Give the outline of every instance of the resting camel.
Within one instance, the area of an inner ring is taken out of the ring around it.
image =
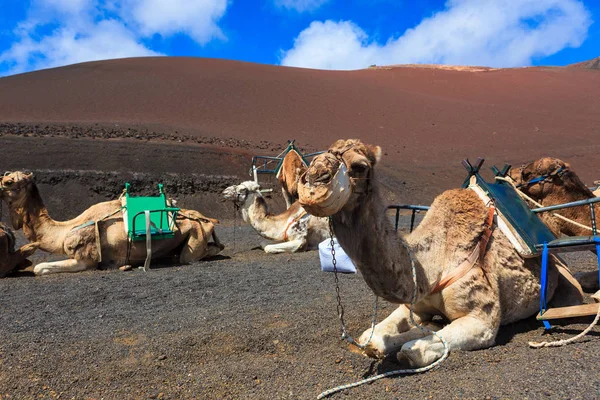
[[[26,259],[33,254],[40,244],[37,243],[30,243],[26,244],[15,251],[15,237],[12,231],[2,223],[0,221],[0,278],[4,277],[15,269],[23,269],[32,264]]]
[[[550,157],[545,157],[517,168],[511,168],[508,175],[521,191],[544,206],[557,205],[597,197],[580,179],[571,169],[569,164],[559,159]],[[591,230],[573,224],[553,216],[549,213],[542,213],[541,218],[557,237],[563,234],[569,236],[591,236]],[[589,205],[569,208],[553,212],[586,226],[591,226],[591,215]],[[594,291],[598,289],[598,271],[576,273],[575,277],[586,291]],[[600,230],[600,204],[596,204],[595,209],[596,225]]]
[[[278,170],[277,178],[281,186],[283,196],[286,203],[286,208],[289,209],[294,202],[298,200],[298,194],[297,190],[299,177],[305,172],[307,166],[302,158],[296,150],[292,149],[285,156],[279,171]]]
[[[1,181],[2,199],[8,204],[12,224],[15,229],[22,229],[29,242],[37,241],[41,250],[56,254],[64,254],[70,258],[64,260],[37,264],[33,269],[36,275],[64,272],[74,272],[97,268],[100,263],[123,263],[127,258],[128,237],[124,225],[120,200],[104,202],[93,205],[76,218],[66,221],[56,221],[51,218],[44,204],[33,178],[33,173],[13,172],[4,175]],[[152,248],[153,258],[166,258],[178,254],[180,263],[184,264],[218,254],[224,247],[219,241],[214,231],[214,224],[218,221],[207,218],[197,211],[181,209],[177,219],[177,227],[174,238],[153,241]],[[132,242],[129,257],[130,264],[142,263],[146,257],[146,249],[145,242]],[[212,235],[213,242],[207,242]]]
[[[436,331],[440,327],[431,321],[434,315],[440,315],[451,322],[438,332],[446,341],[450,350],[476,350],[494,345],[499,326],[535,315],[539,307],[540,285],[540,257],[524,259],[520,256],[500,229],[486,228],[486,221],[493,215],[476,193],[469,189],[448,190],[436,198],[420,224],[413,232],[404,238],[396,232],[385,212],[386,208],[381,196],[375,168],[381,157],[381,148],[353,140],[337,140],[327,152],[314,158],[299,184],[300,203],[310,212],[319,216],[331,216],[333,229],[339,243],[360,271],[367,284],[376,295],[400,306],[375,327],[372,339],[368,340],[372,330],[366,330],[358,340],[363,345],[368,341],[365,354],[379,358],[399,349],[397,357],[400,362],[417,368],[427,365],[444,355],[443,345],[438,338],[413,326],[409,317],[409,307],[415,290],[414,320]],[[581,290],[571,276],[559,274],[559,260],[551,257],[548,275],[548,295],[569,305],[582,304]],[[416,275],[416,288],[413,282],[413,264]]]
[[[294,252],[314,249],[318,248],[319,243],[329,237],[327,219],[311,216],[302,208],[298,202],[293,203],[286,211],[278,215],[270,214],[268,206],[261,193],[259,184],[253,181],[247,181],[237,185],[230,186],[222,192],[225,199],[233,202],[237,208],[241,209],[242,217],[245,222],[250,223],[260,236],[272,240],[282,242],[274,244],[261,243],[261,247],[268,253]]]

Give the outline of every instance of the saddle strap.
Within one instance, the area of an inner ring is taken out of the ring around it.
[[[467,259],[464,261],[455,269],[450,273],[441,279],[439,283],[434,287],[431,293],[436,293],[441,291],[449,286],[467,274],[476,264],[479,259],[479,265],[487,279],[487,273],[489,273],[489,269],[484,265],[483,261],[486,253],[489,240],[493,232],[493,220],[495,213],[495,208],[493,205],[488,208],[488,215],[486,219],[483,233],[479,241]]]

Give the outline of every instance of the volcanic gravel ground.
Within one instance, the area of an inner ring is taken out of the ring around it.
[[[339,338],[333,274],[320,272],[317,251],[295,254],[267,255],[258,246],[262,239],[246,224],[233,229],[233,220],[217,227],[219,236],[228,247],[215,259],[186,266],[157,266],[148,272],[108,270],[40,277],[22,275],[0,280],[0,399],[190,399],[253,399],[314,398],[324,390],[397,368],[391,360],[375,361],[353,352]],[[559,348],[535,350],[528,348],[527,341],[568,338],[585,328],[589,318],[553,328],[548,336],[534,318],[502,328],[495,348],[469,352],[454,352],[438,368],[423,374],[385,379],[334,395],[334,398],[370,399],[399,398],[430,399],[479,398],[554,398],[591,399],[600,396],[600,375],[596,367],[600,353],[598,327],[579,343]],[[356,336],[370,325],[373,296],[359,275],[344,275],[339,277],[349,330]],[[577,253],[568,259],[575,270],[594,269],[594,259],[586,253]],[[393,310],[393,305],[380,301],[379,321]],[[402,217],[404,227],[409,217]]]

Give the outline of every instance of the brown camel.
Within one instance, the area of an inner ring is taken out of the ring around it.
[[[285,155],[282,164],[277,174],[277,178],[281,186],[284,199],[286,203],[286,208],[290,208],[293,203],[298,200],[298,192],[297,190],[299,177],[304,173],[307,167],[306,164],[298,152],[294,148]]]
[[[569,164],[559,159],[550,157],[545,157],[517,168],[511,168],[508,175],[522,192],[544,206],[550,206],[594,198],[596,196],[581,180],[571,168]],[[592,234],[591,230],[568,222],[554,216],[550,213],[542,213],[541,218],[557,237],[563,234],[569,236],[588,236]],[[591,214],[589,205],[562,209],[554,212],[587,227],[591,226]],[[598,289],[598,271],[593,271],[576,273],[575,277],[586,291],[594,291]],[[596,203],[594,207],[595,213],[596,226],[600,229],[600,205]]]
[[[22,229],[29,242],[38,241],[40,249],[51,253],[67,255],[70,259],[53,262],[46,262],[35,265],[34,272],[38,275],[62,272],[74,272],[96,268],[101,263],[124,263],[127,258],[128,236],[124,226],[120,200],[104,202],[93,205],[76,218],[61,222],[53,220],[45,207],[37,187],[34,182],[32,173],[14,172],[5,174],[1,181],[2,199],[8,204],[12,224],[15,229]],[[207,218],[197,211],[181,209],[178,215],[174,238],[153,241],[152,250],[153,258],[166,258],[178,254],[180,263],[184,264],[218,254],[224,247],[219,241],[214,231],[214,224],[218,221]],[[132,242],[129,254],[129,261],[133,264],[142,263],[146,257],[146,242]],[[211,236],[215,242],[208,242]]]
[[[15,251],[15,237],[12,231],[0,221],[0,278],[4,277],[14,270],[23,269],[31,265],[31,262],[26,258],[32,255],[39,246],[39,243],[30,243],[26,244]]]
[[[435,315],[441,315],[451,322],[438,332],[445,340],[450,350],[474,350],[494,345],[499,326],[535,315],[539,307],[540,285],[540,257],[524,259],[520,256],[500,229],[492,229],[489,241],[483,240],[492,228],[486,228],[486,221],[493,215],[476,193],[469,189],[458,189],[446,191],[437,197],[418,228],[404,238],[396,233],[385,211],[376,174],[376,166],[382,156],[380,147],[367,145],[358,140],[338,140],[324,153],[314,158],[299,185],[300,202],[309,212],[319,216],[331,216],[334,232],[340,244],[362,274],[367,284],[375,294],[391,302],[401,304],[391,315],[377,325],[365,351],[370,356],[381,357],[399,348],[398,359],[414,367],[428,365],[443,355],[444,349],[438,338],[414,327],[409,320],[409,305],[415,293],[414,314],[415,321],[436,329],[431,319]],[[558,259],[550,257],[547,295],[570,305],[582,304],[581,290],[558,273]],[[369,328],[359,339],[359,343],[366,343],[371,333]],[[324,194],[322,187],[331,188],[330,195]],[[344,177],[342,165],[346,167],[348,179]],[[417,284],[413,285],[413,266]],[[349,183],[338,185],[336,181]]]

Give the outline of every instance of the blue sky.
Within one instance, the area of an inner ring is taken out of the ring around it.
[[[537,65],[564,65],[600,56],[600,24],[594,23],[600,15],[600,1],[595,0],[320,0],[3,0],[0,15],[0,76],[93,60],[152,55],[212,57],[271,64],[326,69],[358,69],[374,64],[381,65],[413,63],[428,63],[506,67]]]

